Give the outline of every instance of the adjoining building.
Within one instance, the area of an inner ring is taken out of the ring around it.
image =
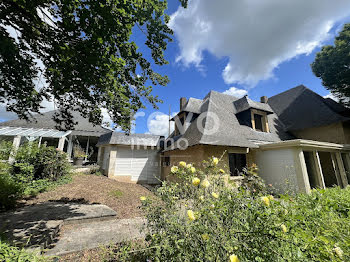
[[[227,167],[227,172],[234,176],[238,175],[244,167],[249,166],[256,162],[260,170],[259,174],[267,183],[271,183],[280,191],[292,190],[296,191],[309,192],[311,188],[318,187],[322,188],[337,185],[343,187],[347,186],[350,179],[350,160],[349,156],[350,148],[350,113],[349,109],[330,99],[325,99],[302,85],[270,98],[262,97],[260,102],[253,101],[246,96],[240,98],[212,91],[202,100],[181,98],[179,113],[172,119],[175,123],[175,130],[165,143],[163,154],[168,166],[163,167],[163,180],[169,174],[171,166],[181,161],[193,162],[198,166],[203,159],[213,156],[218,157],[222,156],[223,162]]]

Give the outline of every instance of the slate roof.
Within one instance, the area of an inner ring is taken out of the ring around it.
[[[269,133],[257,131],[248,126],[240,125],[236,115],[243,108],[236,108],[235,102],[240,99],[236,97],[211,90],[198,106],[200,113],[199,117],[194,120],[182,135],[178,136],[174,136],[174,133],[169,137],[176,141],[173,148],[167,147],[164,151],[180,148],[181,146],[180,138],[186,139],[189,146],[200,144],[213,145],[233,146],[242,147],[257,148],[260,143],[276,142],[289,139],[294,139],[291,135],[284,131],[283,125],[279,122],[277,117],[269,106],[259,105],[263,103],[253,102],[260,108],[271,111],[271,113],[268,117],[270,131]],[[218,116],[218,123],[217,132],[210,134],[209,130],[213,128],[215,123],[213,117],[204,117],[206,113],[209,113]],[[204,126],[204,133],[199,130],[198,126]]]
[[[35,117],[36,122],[35,120],[29,122],[23,119],[17,119],[4,122],[0,122],[0,126],[19,127],[27,128],[46,129],[56,129],[56,123],[53,119],[53,117],[55,110],[41,114]],[[99,125],[94,125],[88,121],[88,119],[82,117],[79,112],[73,112],[74,121],[78,122],[75,128],[72,132],[72,135],[89,136],[99,136],[107,132],[112,131]]]
[[[158,136],[149,134],[134,134],[126,135],[125,133],[119,132],[110,132],[100,136],[100,137],[98,141],[97,146],[106,145],[133,145],[138,146],[136,145],[145,146],[158,146],[161,141],[162,136]]]
[[[350,119],[347,115],[349,115],[349,109],[346,108],[333,100],[326,99],[302,85],[296,87],[274,96],[268,99],[268,103],[276,114],[277,114],[279,119],[285,126],[285,130],[292,131],[315,127],[324,126],[339,122],[349,121]]]

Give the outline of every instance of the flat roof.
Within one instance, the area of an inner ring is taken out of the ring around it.
[[[71,133],[73,131],[61,131],[53,129],[40,129],[32,128],[12,127],[0,127],[0,136],[14,136],[35,137],[45,137],[58,138],[65,137]]]

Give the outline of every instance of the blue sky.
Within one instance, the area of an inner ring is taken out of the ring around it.
[[[261,96],[271,96],[296,86],[302,84],[323,96],[330,94],[322,85],[320,80],[313,75],[310,65],[314,60],[316,54],[325,44],[333,44],[334,38],[344,24],[350,22],[350,0],[295,0],[291,1],[269,0],[243,0],[239,1],[227,0],[214,1],[210,0],[191,0],[187,9],[179,8],[179,0],[168,0],[168,8],[167,12],[172,18],[169,25],[175,32],[174,41],[168,45],[165,55],[170,64],[160,67],[154,65],[155,71],[169,76],[170,82],[166,87],[154,86],[153,93],[165,102],[160,104],[158,111],[146,103],[146,109],[138,111],[134,133],[151,133],[165,136],[168,132],[168,114],[170,105],[172,113],[176,113],[179,109],[179,97],[192,97],[201,99],[211,90],[224,92],[230,89],[244,95],[245,91],[252,100],[259,100]],[[151,60],[148,49],[143,45],[145,37],[136,26],[132,37],[146,57]],[[15,114],[6,112],[5,107],[0,105],[0,121],[17,118]],[[54,109],[53,103],[45,102],[48,111]]]
[[[321,45],[329,44],[333,43],[335,34],[341,29],[343,24],[350,21],[348,16],[343,17],[340,13],[340,19],[332,18],[333,24],[327,31],[327,36],[322,36],[322,40],[313,48],[311,53],[302,54],[296,55],[282,62],[277,66],[273,68],[273,76],[265,80],[258,81],[255,85],[240,83],[226,83],[223,77],[222,73],[229,61],[227,56],[219,57],[206,49],[203,50],[201,62],[199,67],[194,63],[187,65],[180,61],[176,62],[176,58],[181,54],[180,42],[177,34],[175,34],[174,42],[169,44],[165,54],[170,64],[159,68],[158,72],[168,75],[171,82],[165,87],[154,87],[154,94],[163,99],[164,103],[159,105],[159,111],[165,114],[168,114],[170,104],[172,112],[177,112],[179,109],[179,100],[182,96],[187,97],[202,98],[211,90],[222,92],[226,91],[231,87],[247,90],[249,97],[255,100],[259,100],[261,96],[265,95],[269,97],[301,84],[303,84],[309,88],[323,96],[330,93],[321,85],[321,80],[315,77],[311,70],[310,64],[314,61],[315,55],[321,49]],[[168,119],[164,116],[158,119],[153,118],[153,125],[158,125],[159,129],[147,125],[149,115],[157,111],[148,107],[145,111],[145,116],[136,118],[136,133],[143,133],[147,132],[156,133],[162,133],[167,126],[164,122]],[[170,0],[168,13],[173,14],[177,11],[178,7],[177,1]],[[136,31],[136,38],[140,38],[139,37]],[[311,37],[310,41],[316,39]]]

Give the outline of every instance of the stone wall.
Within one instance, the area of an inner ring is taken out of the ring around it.
[[[298,131],[293,131],[292,134],[301,139],[305,139],[317,141],[337,143],[340,144],[346,144],[350,142],[350,127],[339,122],[340,123],[337,123],[325,126],[310,128],[305,129]]]
[[[207,160],[212,157],[223,158],[219,165],[219,167],[224,169],[227,172],[229,172],[229,166],[228,153],[247,153],[247,148],[233,147],[222,146],[204,145],[197,145],[188,148],[185,150],[175,150],[164,152],[162,156],[162,179],[167,178],[170,173],[171,166],[176,165],[181,161],[185,161],[187,163],[192,163],[196,168],[200,168],[203,160]],[[255,152],[250,151],[247,155],[247,165],[250,166],[255,162]],[[167,157],[170,157],[170,165],[165,167],[164,163]]]

